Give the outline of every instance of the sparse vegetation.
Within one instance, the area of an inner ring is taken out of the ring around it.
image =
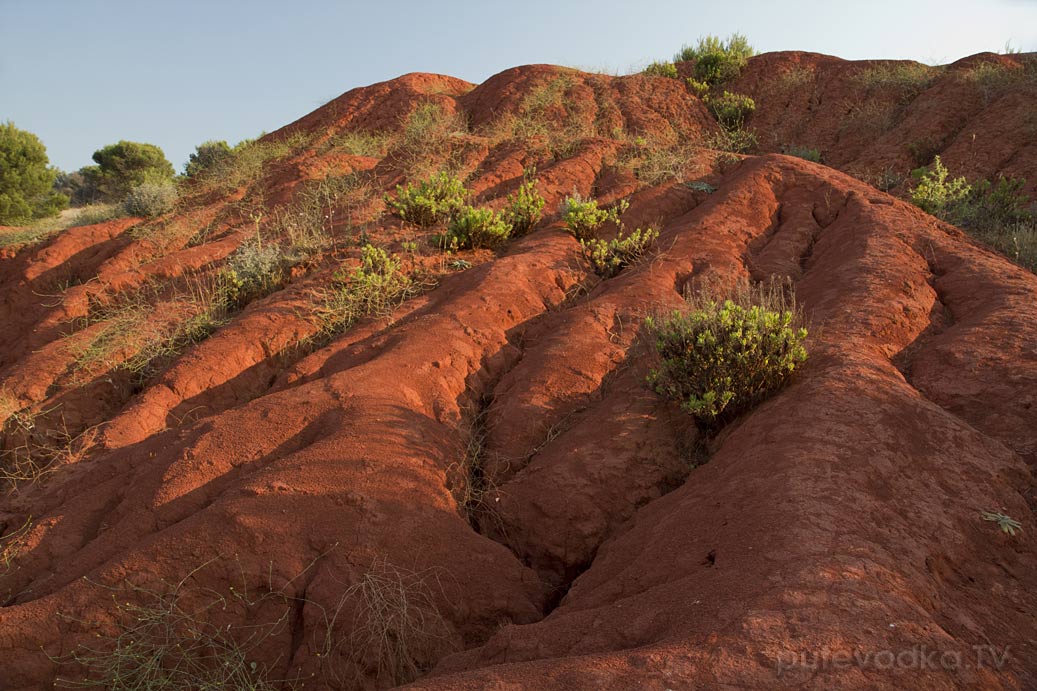
[[[76,461],[92,446],[93,431],[74,435],[69,431],[62,418],[56,421],[42,419],[51,416],[55,409],[34,410],[30,407],[21,408],[13,397],[0,394],[0,441],[4,442],[0,450],[0,480],[6,487],[8,492],[13,492],[23,485],[32,485],[38,483],[62,465]]]
[[[844,119],[840,124],[840,133],[848,132],[858,134],[862,136],[875,136],[889,131],[896,125],[898,109],[895,104],[876,99],[863,99],[847,104],[847,113]]]
[[[796,368],[808,358],[803,343],[807,335],[799,310],[780,285],[773,284],[768,286],[744,287],[724,298],[699,294],[689,295],[687,311],[679,311],[661,319],[650,319],[645,323],[661,359],[661,365],[651,372],[648,381],[656,391],[676,401],[709,430],[746,411],[781,387]]]
[[[467,204],[468,192],[461,180],[444,171],[414,185],[396,186],[396,199],[386,194],[385,203],[392,212],[404,220],[423,226],[432,226],[450,217]]]
[[[610,221],[619,225],[621,216],[630,204],[624,200],[617,205],[607,209],[599,208],[597,200],[593,199],[584,199],[577,192],[563,200],[560,210],[562,220],[569,231],[580,241],[589,240],[601,226]]]
[[[863,68],[852,77],[854,81],[869,92],[884,92],[894,95],[900,103],[907,103],[931,85],[941,75],[941,69],[914,62],[897,62],[873,65]]]
[[[294,600],[270,587],[265,594],[250,595],[248,586],[230,587],[226,594],[192,584],[192,579],[206,564],[190,573],[178,582],[145,587],[128,584],[111,588],[114,620],[114,634],[100,628],[97,644],[82,645],[58,663],[77,666],[82,672],[61,674],[56,683],[59,688],[98,688],[141,691],[217,690],[228,691],[272,691],[283,688],[287,680],[273,679],[279,660],[264,657],[258,649],[266,640],[284,633],[292,616]],[[274,616],[258,623],[248,622],[248,616],[272,612]],[[98,630],[98,622],[89,622],[90,630]]]
[[[798,91],[815,80],[816,75],[813,69],[805,66],[796,65],[790,67],[775,76],[773,84],[774,90],[780,94],[788,94]]]
[[[32,244],[42,241],[54,234],[72,227],[94,224],[121,217],[125,215],[121,204],[96,204],[87,206],[65,210],[59,217],[41,219],[15,231],[0,233],[0,248]]]
[[[217,154],[210,156],[206,154],[206,165],[200,167],[190,177],[198,190],[203,191],[213,190],[223,193],[229,193],[252,185],[263,176],[265,167],[272,161],[283,158],[305,145],[310,138],[304,132],[294,132],[271,140],[265,141],[245,140],[230,148],[230,156]]]
[[[333,137],[328,144],[328,149],[339,150],[352,155],[380,158],[386,154],[391,142],[390,137],[383,133],[371,132],[364,130],[346,130]]]
[[[549,154],[556,159],[566,158],[574,154],[585,139],[599,133],[597,127],[603,120],[597,103],[591,104],[570,97],[570,93],[578,86],[573,72],[565,71],[531,90],[522,100],[516,112],[503,114],[487,127],[486,134],[496,142],[509,141],[520,142],[528,149]]]
[[[786,145],[781,148],[783,154],[800,158],[814,162],[821,162],[821,154],[818,149],[809,147],[793,145]]]
[[[705,143],[708,148],[735,154],[745,154],[749,153],[757,148],[758,142],[755,132],[749,129],[741,128],[728,129],[722,127],[719,131],[707,138]]]
[[[375,562],[357,582],[344,592],[328,632],[327,655],[337,654],[339,646],[345,645],[356,676],[351,682],[358,683],[370,675],[381,684],[393,687],[409,683],[430,669],[440,653],[452,647],[448,637],[449,629],[436,604],[435,590],[442,590],[435,571],[414,572],[399,568],[382,559]],[[348,628],[349,634],[333,641],[333,627],[339,611],[352,611],[353,615]],[[335,674],[335,680],[340,683],[346,680]]]
[[[468,133],[468,125],[464,115],[459,112],[449,112],[440,103],[428,102],[420,105],[402,121],[399,135],[392,141],[387,155],[411,176],[425,176],[445,158],[449,159],[455,143],[459,141],[459,137]]]
[[[583,256],[590,262],[595,272],[604,278],[610,278],[618,274],[622,269],[642,258],[658,237],[658,231],[652,228],[643,230],[639,228],[625,237],[621,228],[614,239],[607,241],[592,238],[580,241]]]
[[[984,103],[988,104],[1010,91],[1026,87],[1032,89],[1037,87],[1037,58],[1030,56],[1018,56],[1019,65],[1007,65],[1000,62],[985,61],[959,73],[960,78],[967,82],[974,84],[982,96]]]
[[[405,300],[418,293],[420,288],[413,279],[401,270],[401,261],[384,250],[368,244],[362,248],[360,265],[350,271],[341,268],[334,276],[332,288],[319,295],[320,304],[314,312],[323,336],[328,339],[346,329],[364,317],[373,316],[388,316]]]
[[[697,81],[713,86],[735,79],[755,52],[745,36],[736,33],[729,36],[726,41],[712,35],[699,38],[695,46],[684,46],[674,57],[674,62],[695,61],[694,76]]]
[[[932,136],[927,136],[912,141],[908,146],[908,150],[916,166],[929,166],[942,148],[942,142]]]
[[[981,514],[982,519],[989,522],[995,522],[1000,530],[1006,534],[1014,537],[1016,533],[1022,530],[1022,526],[1020,522],[1005,514],[998,512],[983,511]]]
[[[15,569],[15,561],[24,548],[24,542],[32,527],[33,520],[30,515],[21,525],[0,536],[0,578],[10,575]],[[0,603],[5,603],[8,597],[2,597]]]
[[[648,185],[657,185],[669,180],[682,180],[693,171],[698,169],[695,155],[699,147],[691,143],[671,143],[638,136],[632,140],[620,153],[617,165],[631,168],[639,181]]]

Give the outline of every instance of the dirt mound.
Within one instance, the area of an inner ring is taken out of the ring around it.
[[[753,97],[757,107],[751,121],[764,151],[779,152],[816,149],[824,162],[889,190],[903,189],[912,169],[928,165],[937,154],[955,175],[965,175],[969,180],[994,179],[998,176],[1026,178],[1031,195],[1037,190],[1037,117],[1032,105],[1037,95],[1037,54],[999,55],[985,52],[948,65],[935,67],[909,61],[847,61],[828,56],[797,52],[778,52],[752,58],[743,73],[729,88]]]
[[[137,668],[156,650],[270,682],[257,688],[463,688],[1030,688],[1037,684],[1037,484],[1037,278],[948,225],[848,174],[790,156],[731,157],[700,146],[718,127],[681,80],[639,75],[618,78],[541,65],[511,69],[479,85],[421,73],[350,92],[256,144],[233,176],[188,183],[181,212],[154,220],[124,219],[67,230],[45,243],[10,251],[1,263],[0,406],[5,492],[0,502],[0,690],[27,691],[87,678],[114,686],[113,660]],[[640,333],[644,317],[677,307],[693,282],[764,280],[788,276],[810,321],[809,360],[780,394],[706,439],[686,414],[645,386],[652,355]],[[947,162],[986,176],[1029,171],[1032,142],[978,138],[970,169],[955,154],[967,130],[923,129],[925,118],[962,98],[957,73],[989,55],[950,66],[908,103],[887,138],[841,132],[835,104],[868,65],[802,53],[756,57],[734,88],[754,94],[762,142],[817,146],[839,168],[906,164],[903,144],[917,132],[940,137]],[[535,179],[546,202],[544,221],[501,249],[439,250],[441,226],[420,227],[385,214],[384,193],[442,167],[465,180],[475,202],[501,210],[525,179]],[[626,199],[625,226],[659,229],[654,252],[610,279],[598,278],[558,219],[558,204],[573,191],[608,204]],[[411,283],[389,309],[361,310],[341,300],[370,243],[391,252]],[[1017,94],[1006,92],[953,118],[1011,125]],[[811,73],[780,107],[765,97],[767,71]],[[983,517],[986,511],[1013,517],[1022,530],[1011,536]]]

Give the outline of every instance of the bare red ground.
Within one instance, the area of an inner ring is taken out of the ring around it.
[[[232,606],[209,615],[220,624],[262,624],[288,616],[251,654],[277,678],[306,679],[306,689],[386,688],[394,682],[373,651],[350,648],[355,620],[343,596],[378,564],[423,576],[442,624],[412,660],[423,672],[412,689],[957,688],[1026,689],[1037,687],[1037,484],[1037,279],[948,225],[834,168],[776,154],[717,163],[709,150],[690,154],[716,192],[696,191],[676,180],[648,187],[614,164],[626,144],[609,133],[635,133],[661,141],[701,137],[717,126],[678,80],[637,76],[614,78],[536,66],[509,70],[478,86],[443,76],[417,74],[347,93],[272,137],[308,132],[312,146],[271,167],[267,199],[285,203],[302,180],[369,169],[383,192],[402,178],[392,160],[341,155],[325,144],[346,129],[398,129],[404,117],[427,99],[466,117],[472,132],[458,139],[470,187],[481,201],[498,207],[535,163],[549,218],[499,253],[467,252],[472,269],[449,272],[423,230],[385,216],[367,226],[372,241],[401,253],[404,240],[422,242],[415,263],[438,275],[438,286],[406,303],[391,319],[365,321],[320,348],[299,346],[317,330],[305,307],[341,262],[355,258],[354,229],[341,226],[338,249],[299,271],[285,288],[250,304],[207,339],[179,354],[141,384],[116,367],[77,374],[73,353],[100,325],[81,323],[95,304],[146,285],[168,286],[219,266],[250,232],[251,221],[234,212],[240,191],[145,225],[135,218],[67,230],[43,245],[7,252],[0,272],[0,391],[21,410],[36,412],[39,438],[87,432],[91,443],[42,480],[0,498],[0,535],[13,536],[10,566],[0,560],[0,690],[35,691],[84,673],[68,656],[115,630],[122,615],[112,599],[140,598],[126,583],[161,592],[200,566],[185,586],[194,596],[223,593]],[[690,418],[644,385],[651,357],[638,331],[645,316],[678,306],[688,281],[709,276],[727,282],[790,276],[811,323],[810,359],[786,389],[703,444]],[[925,119],[962,99],[951,82],[938,81],[909,105],[898,128],[877,141],[835,133],[834,94],[851,94],[850,63],[803,53],[754,58],[738,86],[757,95],[756,126],[768,148],[782,144],[794,113],[833,166],[845,169],[904,163],[905,138],[920,132],[944,136],[946,161],[971,174],[1027,174],[1034,167],[1033,143],[1008,134],[1018,114],[1011,94],[955,118],[1000,123],[1001,138],[977,138],[973,159],[958,155],[968,128],[949,138]],[[627,226],[655,224],[662,234],[652,257],[603,282],[593,275],[553,210],[573,189],[609,201],[628,198]],[[567,157],[491,139],[484,129],[558,75],[566,75],[575,125],[587,134]],[[473,436],[484,444],[486,497],[471,522],[459,500],[458,465]],[[796,91],[784,110],[764,98],[765,76],[800,64],[818,76],[812,97]],[[1022,522],[1013,538],[980,516],[998,510]],[[7,434],[5,448],[24,442],[24,435]]]

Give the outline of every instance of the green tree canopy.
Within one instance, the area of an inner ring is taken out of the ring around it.
[[[196,146],[196,151],[191,154],[185,168],[185,175],[191,177],[210,170],[231,158],[237,148],[231,148],[225,140],[210,140]]]
[[[166,158],[161,148],[153,144],[123,141],[96,150],[92,157],[97,166],[84,167],[81,171],[97,188],[103,196],[111,200],[121,200],[135,187],[145,183],[161,184],[171,182],[175,175],[174,167]]]
[[[53,187],[58,171],[50,166],[45,147],[36,135],[18,128],[10,121],[0,124],[0,225],[21,225],[34,219],[55,215],[68,205],[68,197],[54,191]]]

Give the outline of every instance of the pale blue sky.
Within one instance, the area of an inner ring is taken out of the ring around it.
[[[806,49],[847,58],[907,58],[938,64],[985,50],[1000,51],[1007,41],[1027,51],[1037,50],[1037,0],[874,0],[870,2],[741,0],[737,2],[684,0],[632,1],[529,0],[506,2],[464,0],[367,2],[300,0],[0,0],[0,118],[37,134],[47,146],[52,163],[68,171],[89,164],[93,150],[122,139],[158,143],[179,170],[196,144],[208,139],[239,140],[284,125],[347,90],[414,71],[439,72],[477,82],[511,66],[533,63],[550,63],[623,72],[631,71],[656,58],[668,58],[682,45],[706,34],[745,33],[758,51]]]

